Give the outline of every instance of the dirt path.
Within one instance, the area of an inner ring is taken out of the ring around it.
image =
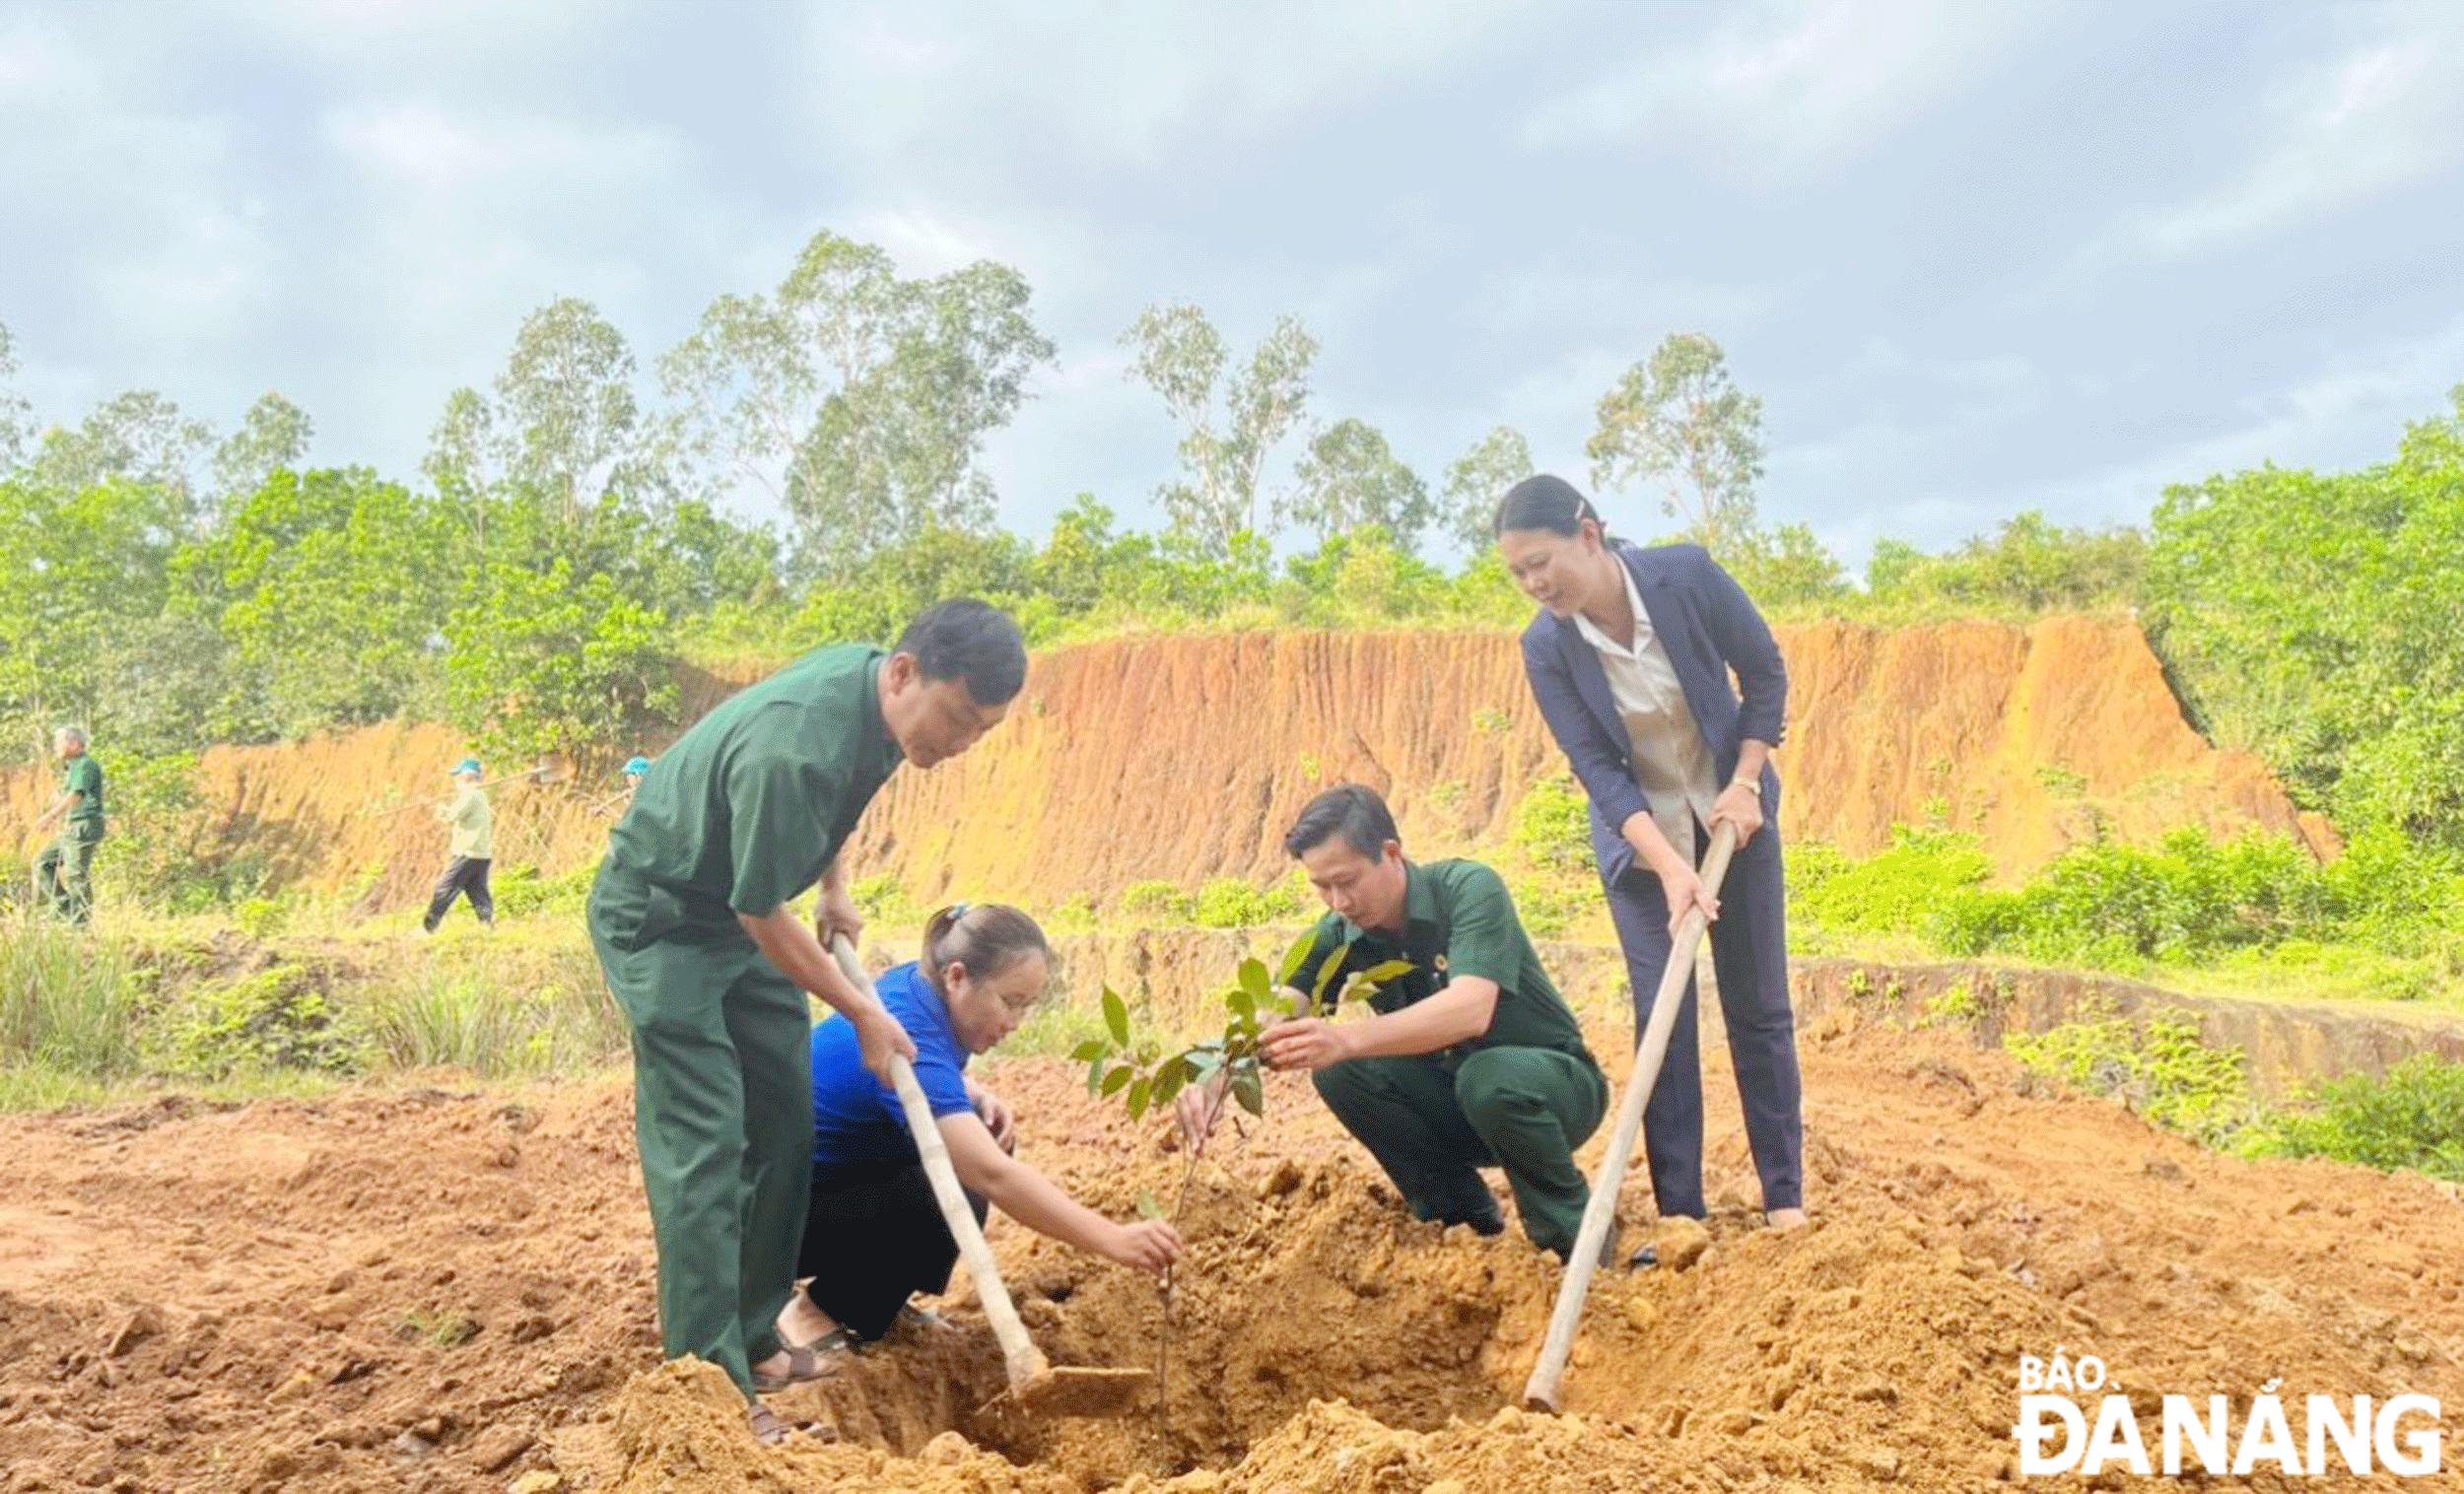
[[[214,1112],[171,1099],[118,1113],[0,1120],[0,1490],[843,1490],[1480,1494],[1492,1490],[1995,1488],[2011,1469],[2019,1355],[2096,1354],[2132,1395],[2226,1393],[2239,1408],[2272,1377],[2287,1395],[2423,1392],[2464,1404],[2464,1210],[2447,1188],[2330,1164],[2244,1164],[2201,1154],[2107,1105],[2038,1096],[2004,1058],[1951,1035],[1849,1028],[1843,1012],[1805,1036],[1813,1230],[1784,1239],[1750,1227],[1752,1188],[1724,1068],[1711,1078],[1713,1249],[1693,1269],[1603,1278],[1568,1381],[1574,1416],[1538,1419],[1510,1409],[1542,1330],[1556,1272],[1523,1246],[1414,1226],[1294,1081],[1275,1081],[1275,1120],[1201,1173],[1189,1211],[1167,1417],[1035,1427],[984,1408],[999,1369],[963,1294],[946,1329],[867,1356],[792,1408],[835,1422],[847,1442],[775,1455],[752,1448],[708,1373],[652,1370],[651,1264],[622,1083],[525,1091],[397,1090]],[[1154,1288],[1010,1228],[994,1235],[1031,1324],[1061,1361],[1150,1363],[1160,1316]],[[1169,1198],[1180,1168],[1146,1129],[1112,1128],[1063,1067],[1026,1062],[988,1071],[1025,1113],[1032,1158],[1124,1214],[1142,1188]],[[2249,1488],[2425,1488],[2436,1481],[2258,1475]]]

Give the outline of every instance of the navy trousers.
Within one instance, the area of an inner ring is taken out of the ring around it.
[[[1785,951],[1785,895],[1780,845],[1775,826],[1767,826],[1735,855],[1719,895],[1722,916],[1708,929],[1714,965],[1749,1146],[1759,1175],[1765,1211],[1802,1206],[1802,1092]],[[1703,1114],[1695,983],[1689,976],[1662,1069],[1643,1116],[1646,1149],[1657,1206],[1662,1215],[1706,1216],[1702,1178]],[[1672,951],[1666,897],[1657,876],[1641,865],[1606,890],[1632,985],[1638,1043]],[[1697,829],[1697,862],[1711,838]]]

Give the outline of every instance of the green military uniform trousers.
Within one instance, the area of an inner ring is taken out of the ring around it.
[[[1607,1109],[1608,1085],[1595,1063],[1556,1049],[1500,1046],[1475,1050],[1451,1068],[1439,1054],[1352,1059],[1315,1071],[1315,1086],[1336,1118],[1374,1156],[1418,1218],[1459,1223],[1495,1206],[1475,1169],[1489,1165],[1503,1168],[1531,1242],[1564,1256],[1570,1255],[1588,1199],[1588,1187],[1571,1154],[1597,1127]]]
[[[55,913],[80,924],[90,921],[94,901],[91,867],[103,830],[100,820],[68,820],[36,859],[35,877],[38,895],[49,901]]]
[[[806,995],[742,936],[702,943],[655,941],[628,951],[607,939],[594,909],[592,936],[612,991],[631,1026],[635,1072],[637,1136],[658,1256],[658,1306],[664,1356],[694,1355],[722,1368],[748,1396],[754,1394],[750,1367],[780,1350],[774,1323],[790,1296],[809,1196],[813,1132],[809,1047],[811,1020]]]

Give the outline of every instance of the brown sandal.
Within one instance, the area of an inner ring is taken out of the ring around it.
[[[823,1425],[812,1421],[790,1422],[764,1403],[754,1402],[747,1407],[747,1422],[755,1438],[766,1446],[778,1447],[800,1435],[819,1441],[836,1441],[835,1432]]]
[[[785,1345],[782,1350],[788,1361],[788,1370],[783,1375],[765,1374],[757,1370],[752,1373],[753,1386],[757,1392],[779,1391],[792,1385],[815,1381],[836,1373],[837,1366],[832,1357],[828,1335],[811,1345]]]

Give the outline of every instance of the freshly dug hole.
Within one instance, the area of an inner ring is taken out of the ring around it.
[[[1173,1277],[1170,1365],[1159,1364],[1164,1309],[1154,1282],[1039,1240],[1014,1255],[1009,1283],[1023,1317],[1056,1363],[1161,1369],[1158,1387],[1130,1416],[1111,1420],[1032,1418],[1006,1400],[997,1346],[973,1314],[935,1328],[906,1330],[876,1352],[853,1358],[838,1377],[772,1397],[781,1412],[830,1425],[842,1439],[912,1457],[952,1429],[976,1445],[1094,1485],[1230,1464],[1316,1400],[1342,1400],[1391,1427],[1428,1430],[1457,1417],[1483,1419],[1505,1401],[1528,1346],[1500,1343],[1502,1305],[1554,1290],[1555,1264],[1517,1240],[1489,1241],[1409,1221],[1390,1190],[1343,1160],[1244,1182],[1208,1163],[1196,1173],[1179,1222],[1189,1248]],[[1173,1173],[1112,1184],[1133,1197],[1141,1182],[1169,1199],[1180,1181]]]

